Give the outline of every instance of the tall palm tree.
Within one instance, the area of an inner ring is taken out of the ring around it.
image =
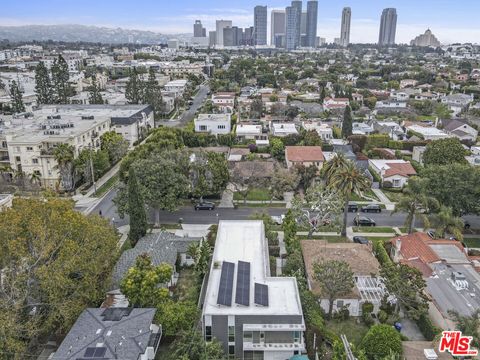
[[[41,180],[41,177],[39,173],[37,172],[31,172],[33,173],[29,174],[29,179],[32,184],[36,185],[40,184]]]
[[[345,168],[347,164],[348,161],[344,155],[345,154],[339,153],[334,156],[331,160],[325,163],[322,169],[322,172],[324,176],[327,183],[328,184],[333,175],[338,169]]]
[[[337,168],[337,170],[332,174],[329,182],[329,186],[337,191],[344,196],[345,203],[344,210],[344,218],[342,230],[342,236],[346,236],[346,232],[348,211],[348,204],[352,194],[353,193],[360,195],[370,187],[370,180],[356,167],[354,163],[347,160],[345,166]]]
[[[408,186],[403,191],[404,195],[396,205],[394,211],[392,211],[391,215],[399,211],[407,213],[407,216],[404,225],[408,230],[409,234],[413,233],[416,218],[420,217],[424,224],[424,228],[428,228],[430,225],[428,215],[432,210],[437,209],[439,205],[436,199],[427,195],[425,189],[425,180],[413,176],[409,181]]]
[[[432,217],[432,222],[435,228],[435,234],[439,237],[444,238],[447,233],[453,235],[457,239],[462,242],[463,236],[464,222],[461,218],[454,215],[451,207],[441,206],[439,212]]]
[[[73,177],[74,146],[67,144],[60,144],[53,150],[53,156],[57,163],[57,167],[60,173],[62,185],[66,191],[70,191],[74,188]]]

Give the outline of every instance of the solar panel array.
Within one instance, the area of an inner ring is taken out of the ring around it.
[[[227,306],[231,306],[232,300],[233,283],[235,264],[230,262],[223,261],[219,286],[219,290],[217,300],[217,304]]]
[[[249,306],[250,294],[250,262],[238,261],[237,276],[236,293],[235,302],[240,305]]]
[[[98,358],[103,358],[103,357],[106,353],[106,348],[104,347],[88,347],[85,352],[84,357],[85,358],[93,358],[91,359]]]
[[[255,292],[254,296],[254,300],[255,304],[261,305],[264,306],[268,306],[269,304],[268,291],[268,285],[260,284],[255,282],[254,287],[254,292]]]

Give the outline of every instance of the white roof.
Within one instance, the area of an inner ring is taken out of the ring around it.
[[[410,162],[403,160],[376,160],[370,159],[369,162],[376,168],[380,170],[381,169],[388,170],[390,167],[387,165],[390,164],[396,163],[401,164],[405,164]]]
[[[236,133],[237,135],[250,134],[260,134],[262,130],[262,126],[260,125],[243,124],[239,124],[236,128]]]
[[[264,226],[262,221],[256,220],[247,221],[233,220],[231,221],[220,221],[213,256],[204,305],[204,314],[217,315],[302,315],[302,311],[296,279],[289,277],[270,277],[268,246],[264,233]],[[238,261],[250,262],[251,266],[250,293],[250,305],[246,306],[235,304],[235,297]],[[221,271],[221,266],[223,261],[235,263],[232,300],[232,306],[217,305],[217,300]],[[254,304],[254,283],[258,283],[268,285],[269,306],[261,306]],[[215,269],[215,263],[220,265]]]
[[[446,133],[441,130],[434,127],[427,127],[416,125],[412,125],[407,128],[413,131],[417,132],[423,135],[432,136],[438,136],[442,135],[446,137],[448,136]]]
[[[272,125],[275,133],[279,133],[294,134],[298,133],[297,128],[296,130],[295,124],[291,123],[273,123]]]

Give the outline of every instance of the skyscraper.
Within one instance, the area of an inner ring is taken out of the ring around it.
[[[297,8],[290,6],[286,8],[286,40],[285,38],[286,45],[286,49],[288,50],[292,50],[296,49],[296,43],[297,37],[296,32],[297,12]]]
[[[307,13],[306,36],[306,46],[309,47],[314,48],[316,44],[317,30],[318,5],[318,3],[316,0],[309,0],[307,3]]]
[[[278,47],[284,47],[285,45],[282,40],[285,36],[286,26],[286,15],[284,10],[272,10],[271,15],[271,45]]]
[[[345,47],[349,45],[350,41],[350,37],[351,17],[351,8],[349,7],[344,7],[342,13],[341,31],[340,40],[340,44]]]
[[[216,40],[215,44],[218,46],[224,46],[223,35],[223,29],[227,27],[232,27],[232,21],[230,20],[216,20]]]
[[[394,45],[395,43],[396,28],[397,22],[397,13],[395,8],[387,8],[382,11],[378,45],[382,46],[387,45]]]
[[[256,6],[254,9],[254,45],[267,45],[267,6]]]
[[[196,20],[194,24],[194,37],[206,37],[206,30],[202,25],[201,21],[200,20]]]
[[[302,1],[300,0],[294,0],[291,2],[291,6],[297,9],[296,14],[296,21],[295,36],[296,34],[295,48],[301,45],[301,27],[302,7]]]

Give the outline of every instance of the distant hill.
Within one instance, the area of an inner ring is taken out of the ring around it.
[[[70,42],[98,42],[108,44],[112,44],[127,43],[131,41],[135,43],[148,44],[153,44],[164,43],[170,38],[184,38],[186,34],[172,35],[168,35],[157,33],[151,31],[133,30],[118,28],[110,28],[93,26],[77,25],[37,25],[15,26],[0,26],[0,40],[7,39],[12,42],[25,42],[34,40],[41,41],[49,41],[47,40]]]

